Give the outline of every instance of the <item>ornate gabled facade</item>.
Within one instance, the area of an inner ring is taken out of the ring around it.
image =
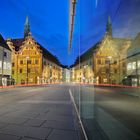
[[[110,84],[118,84],[122,83],[122,79],[125,77],[126,71],[126,62],[124,58],[126,58],[127,50],[130,47],[131,43],[131,39],[112,38],[111,38],[107,33],[106,35],[98,47],[95,53],[94,54],[93,59],[94,57],[94,72],[96,80],[97,83]]]
[[[128,49],[131,45],[132,39],[122,38],[114,38],[112,34],[112,26],[111,21],[109,16],[107,23],[105,37],[98,43],[91,48],[82,55],[80,57],[80,62],[79,64],[78,59],[72,69],[73,70],[72,77],[74,77],[75,81],[80,82],[88,83],[93,82],[99,84],[121,84],[126,74],[126,63],[127,51]]]
[[[8,45],[13,49],[12,52],[12,78],[15,79],[16,83],[20,84],[29,83],[37,83],[37,79],[38,77],[41,78],[42,74],[42,51],[40,47],[35,41],[32,37],[31,35],[30,35],[26,37],[25,40],[15,39],[11,40],[7,40]]]
[[[47,50],[37,42],[36,41],[32,36],[30,32],[30,26],[28,17],[27,16],[26,20],[24,32],[24,38],[18,39],[7,39],[7,42],[12,51],[12,78],[16,80],[14,81],[18,84],[39,84],[44,83],[57,82],[61,81],[61,69],[60,64],[57,58],[54,56]]]

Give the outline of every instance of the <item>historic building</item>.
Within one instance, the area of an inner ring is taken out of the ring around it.
[[[24,31],[24,38],[16,39],[7,39],[7,43],[11,49],[12,51],[12,78],[15,79],[16,84],[35,84],[48,83],[57,82],[61,81],[62,77],[62,71],[58,59],[54,56],[47,50],[35,40],[31,34],[30,30],[30,26],[28,16],[26,19]]]
[[[3,85],[5,86],[11,84],[11,51],[9,47],[5,41],[1,34],[0,35],[0,86]]]
[[[71,68],[71,81],[76,82],[90,83],[93,82],[94,78],[93,80],[94,76],[93,69],[93,52],[94,48],[92,48],[90,49],[79,57],[77,57],[77,58],[74,65]]]
[[[112,32],[112,26],[111,21],[109,16],[107,23],[105,37],[98,43],[91,48],[82,55],[80,57],[80,61],[78,61],[79,57],[73,67],[74,72],[74,76],[73,76],[76,82],[81,82],[88,83],[93,82],[99,84],[120,84],[123,82],[122,81],[126,75],[126,64],[127,50],[131,45],[132,40],[128,38],[117,38],[113,37]]]
[[[124,80],[124,84],[132,86],[140,86],[140,32],[133,41],[131,47],[128,49],[127,54],[127,58],[126,60],[127,64],[126,66],[127,70],[127,74]]]
[[[93,72],[94,70],[94,75],[96,79],[96,83],[111,84],[121,84],[124,77],[125,77],[126,73],[126,60],[123,58],[126,58],[127,53],[127,49],[129,48],[131,44],[131,40],[130,39],[114,38],[106,33],[105,37],[104,38],[100,43],[97,48],[95,52],[93,53],[94,65]]]

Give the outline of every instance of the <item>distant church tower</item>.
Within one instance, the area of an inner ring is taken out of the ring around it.
[[[24,38],[28,36],[30,34],[30,30],[29,17],[27,15],[24,28]]]
[[[109,15],[106,27],[106,31],[107,35],[110,35],[108,36],[112,37],[112,26],[110,17]]]

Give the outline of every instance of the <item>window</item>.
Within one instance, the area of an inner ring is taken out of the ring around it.
[[[127,70],[131,70],[132,68],[132,63],[128,63],[127,66]]]
[[[19,72],[22,73],[22,69],[20,69]]]
[[[107,79],[106,78],[102,80],[104,81],[102,82],[107,83]]]
[[[117,69],[116,70],[115,68],[114,73],[117,74]]]
[[[14,74],[14,70],[12,70],[12,74]]]
[[[14,61],[12,64],[12,67],[16,66],[15,65]]]
[[[132,65],[132,69],[136,69],[136,62],[133,62]]]
[[[31,60],[28,60],[28,64],[31,64]]]
[[[7,52],[4,52],[4,57],[7,57]]]
[[[117,60],[114,60],[114,64],[117,64]]]
[[[3,69],[6,69],[6,62],[4,62],[3,65]]]
[[[35,64],[38,64],[38,60],[35,60]],[[44,60],[44,62],[45,62],[45,61]]]
[[[10,70],[11,70],[11,64],[9,63],[7,63],[7,69]]]
[[[100,65],[101,64],[101,60],[99,58],[98,60],[98,64]]]
[[[20,64],[23,64],[23,60],[20,60]]]

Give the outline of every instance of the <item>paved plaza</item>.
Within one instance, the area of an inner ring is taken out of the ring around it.
[[[83,139],[80,137],[80,133],[78,121],[70,98],[68,89],[67,87],[59,86],[52,87],[46,86],[42,87],[29,87],[25,88],[5,89],[1,89],[0,92],[0,140],[78,140]]]

